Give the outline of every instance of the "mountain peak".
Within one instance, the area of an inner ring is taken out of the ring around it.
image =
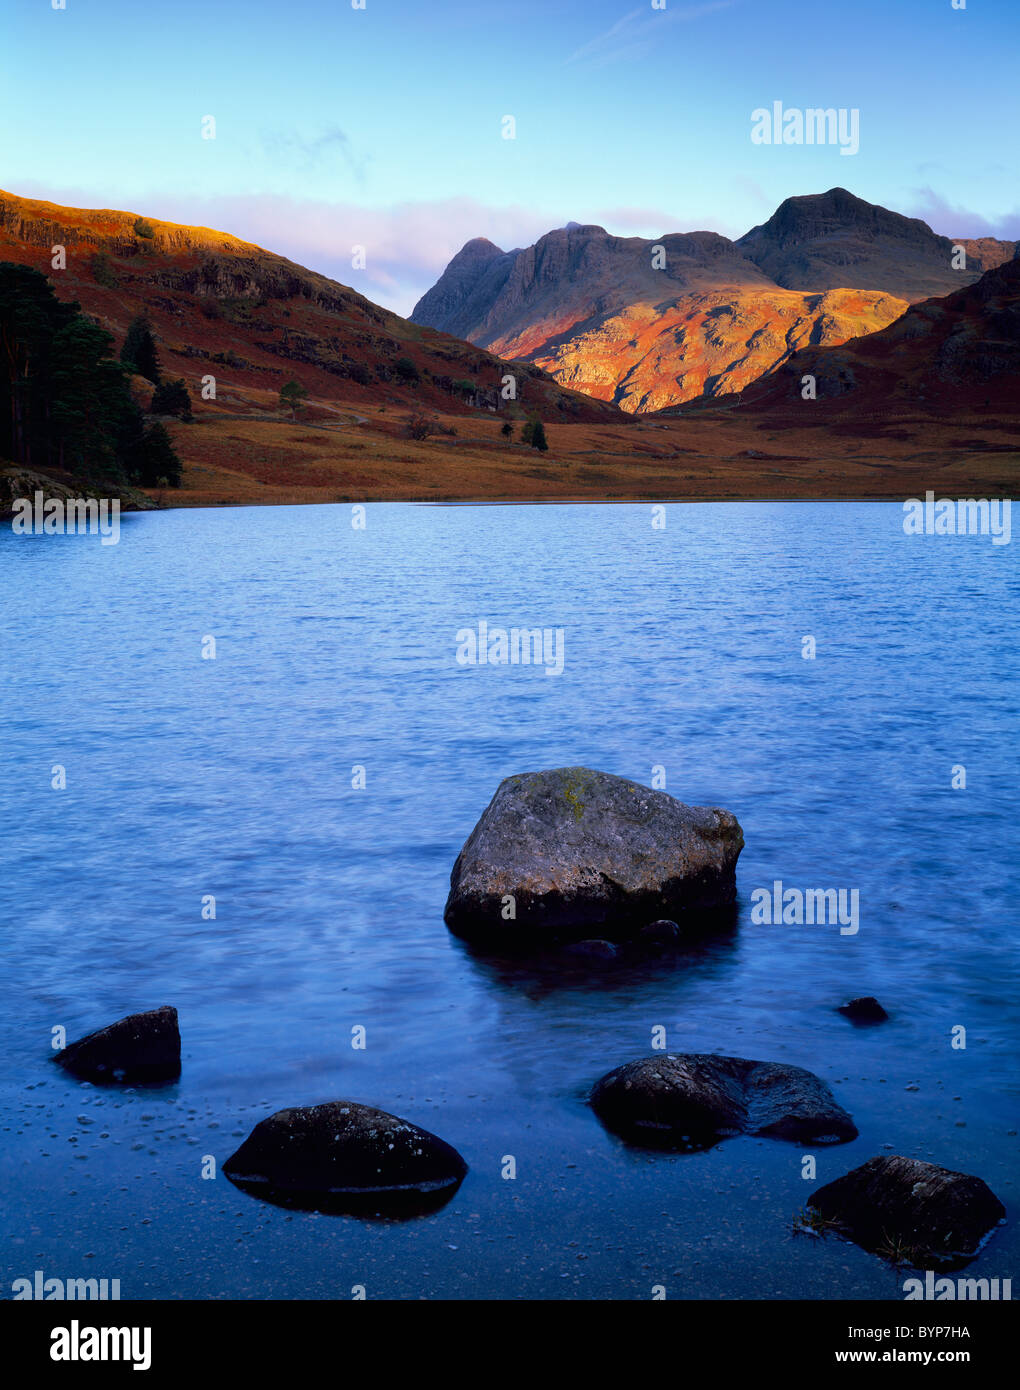
[[[490,240],[484,237],[476,237],[467,241],[451,260],[450,265],[463,261],[479,262],[493,259],[503,255],[504,251]]]
[[[784,200],[766,222],[749,230],[735,245],[782,288],[816,292],[848,287],[883,291],[915,301],[952,292],[967,281],[952,265],[952,241],[935,233],[923,220],[906,216],[862,199],[839,186],[820,194],[794,196]]]

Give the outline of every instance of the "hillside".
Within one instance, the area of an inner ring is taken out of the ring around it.
[[[75,299],[121,342],[132,317],[147,313],[159,345],[164,375],[183,375],[197,396],[200,377],[211,372],[224,389],[248,388],[273,392],[293,376],[316,398],[341,394],[352,407],[404,406],[408,409],[438,409],[470,417],[480,407],[501,408],[499,388],[507,366],[491,353],[400,318],[347,287],[222,231],[178,225],[121,211],[73,209],[0,192],[0,259],[31,265],[49,275],[60,299]],[[532,409],[551,419],[606,420],[617,415],[612,407],[564,390],[534,367],[517,367],[518,412]],[[50,263],[54,246],[66,248],[66,270],[54,270]],[[413,364],[417,379],[398,366],[403,359]]]
[[[780,371],[744,390],[729,403],[743,413],[772,420],[857,423],[862,429],[922,413],[934,420],[963,418],[975,412],[1015,418],[1020,400],[1020,255],[985,273],[978,281],[946,297],[916,304],[883,331],[849,341],[836,348],[808,348],[795,354]],[[801,382],[807,374],[815,378],[817,400],[803,400]]]

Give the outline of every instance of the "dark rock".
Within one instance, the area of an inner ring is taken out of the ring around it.
[[[468,1169],[460,1154],[438,1137],[401,1118],[357,1102],[340,1100],[314,1106],[280,1110],[261,1122],[223,1166],[224,1175],[245,1191],[280,1204],[316,1209],[420,1211],[434,1209],[453,1196]]]
[[[922,1267],[932,1263],[948,1268],[958,1268],[973,1258],[987,1234],[1005,1217],[1005,1207],[981,1179],[911,1158],[892,1155],[877,1157],[817,1190],[808,1200],[808,1204],[839,1227],[851,1240],[868,1250],[896,1261]]]
[[[593,926],[615,941],[635,935],[643,924],[661,915],[711,911],[735,901],[735,867],[744,839],[734,815],[721,809],[686,806],[664,793],[612,775],[577,767],[519,775],[504,779],[465,844],[453,868],[444,918],[452,931],[468,939],[504,946],[590,938]],[[504,915],[508,899],[513,899],[513,918]]]
[[[643,927],[638,934],[640,942],[646,946],[663,948],[679,944],[683,938],[684,933],[681,928],[676,922],[666,919],[660,919]]]
[[[176,1079],[181,1071],[181,1043],[176,1008],[163,1006],[159,1009],[130,1015],[69,1045],[55,1056],[54,1061],[78,1077],[96,1084],[165,1082]]]
[[[846,1004],[839,1006],[838,1012],[855,1021],[864,1022],[879,1022],[887,1020],[889,1015],[879,1002],[872,995],[851,999]]]
[[[838,1105],[827,1086],[811,1072],[793,1066],[702,1054],[661,1054],[625,1064],[600,1079],[591,1095],[592,1107],[606,1125],[626,1138],[665,1147],[706,1147],[724,1137],[744,1132],[810,1144],[843,1142],[855,1138],[858,1132],[850,1116]]]
[[[591,939],[569,944],[563,948],[563,954],[583,959],[598,960],[615,960],[618,954],[616,946],[611,942],[600,939]]]

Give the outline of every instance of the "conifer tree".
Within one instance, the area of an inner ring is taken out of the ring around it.
[[[142,314],[133,319],[129,327],[120,355],[121,362],[131,371],[145,377],[154,384],[158,384],[161,379],[160,369],[155,341],[147,318]]]

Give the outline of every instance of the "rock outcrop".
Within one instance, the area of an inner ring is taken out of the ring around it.
[[[732,813],[716,808],[686,806],[664,793],[610,774],[574,767],[511,776],[503,780],[455,862],[444,919],[454,933],[495,947],[533,946],[594,937],[625,940],[664,915],[702,913],[732,904],[735,899],[735,865],[744,842],[740,827]]]
[[[181,1042],[176,1008],[163,1006],[155,1010],[130,1015],[71,1044],[55,1055],[55,1062],[79,1078],[95,1084],[125,1083],[157,1083],[175,1080],[181,1072]]]
[[[828,1087],[815,1074],[796,1066],[705,1054],[661,1054],[624,1064],[601,1078],[591,1093],[591,1106],[606,1126],[626,1139],[657,1147],[702,1149],[725,1137],[745,1133],[788,1140],[803,1144],[841,1143],[856,1138],[858,1131],[849,1114],[837,1103]]]
[[[898,1263],[909,1263],[919,1267],[932,1263],[954,1269],[972,1259],[987,1236],[1005,1216],[1005,1208],[983,1180],[913,1158],[891,1155],[875,1158],[814,1192],[807,1203],[857,1244]]]
[[[440,1205],[455,1193],[468,1169],[460,1154],[440,1138],[406,1120],[367,1105],[342,1099],[318,1105],[281,1110],[261,1121],[223,1166],[223,1173],[240,1188],[252,1194],[284,1205],[352,1210],[427,1209]]]
[[[26,497],[32,502],[37,492],[41,492],[45,500],[54,499],[67,502],[90,496],[116,496],[120,503],[120,510],[154,510],[157,506],[146,494],[125,484],[112,491],[97,492],[92,485],[73,487],[34,470],[17,465],[0,468],[0,519],[13,514],[15,502]]]

